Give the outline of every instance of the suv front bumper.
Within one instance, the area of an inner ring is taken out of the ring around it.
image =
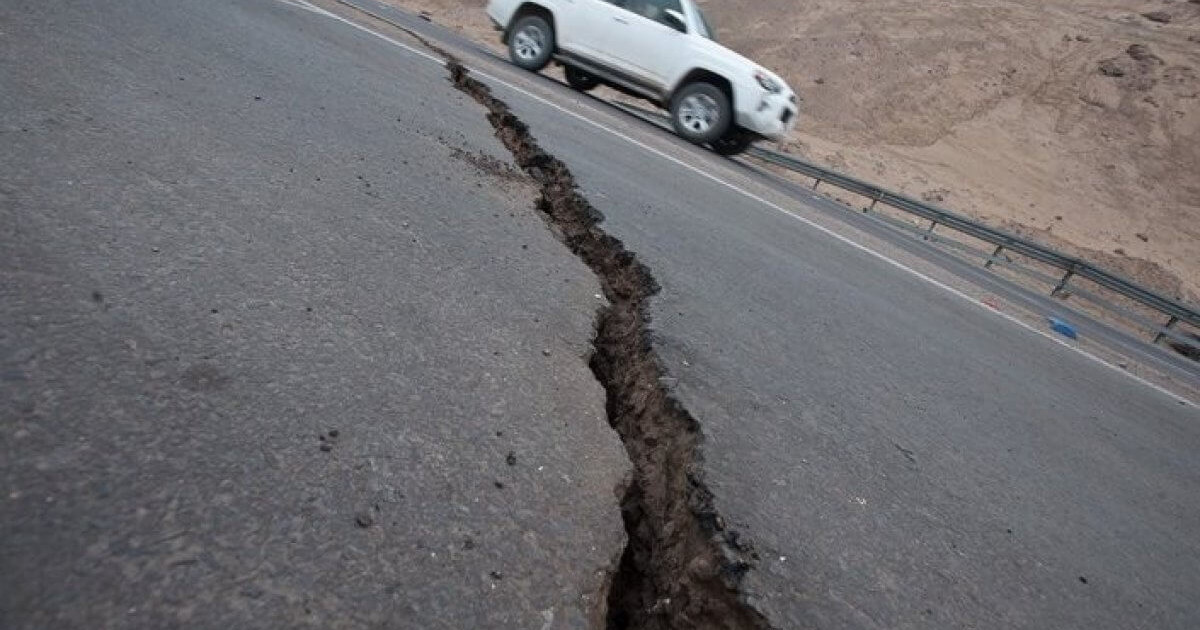
[[[755,102],[749,103],[750,107],[741,109],[737,112],[736,121],[739,126],[770,140],[777,140],[783,137],[794,127],[798,113],[793,94],[764,94]]]

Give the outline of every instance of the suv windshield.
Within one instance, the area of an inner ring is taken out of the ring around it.
[[[697,5],[695,8],[697,16],[699,17],[700,28],[699,29],[698,34],[713,41],[716,41],[716,37],[715,32],[703,12]]]

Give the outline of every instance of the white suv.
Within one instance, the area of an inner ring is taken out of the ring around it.
[[[603,83],[631,95],[649,100],[670,110],[672,123],[679,136],[697,144],[708,144],[721,154],[739,153],[757,138],[779,139],[794,125],[797,112],[796,95],[779,76],[715,42],[710,24],[692,0],[491,0],[486,10],[508,46],[513,63],[536,73],[553,60],[564,66],[568,84],[583,91]]]

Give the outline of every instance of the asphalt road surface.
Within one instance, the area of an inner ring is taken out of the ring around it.
[[[167,7],[147,0],[48,3],[20,0],[0,6],[0,484],[0,627],[601,627],[603,578],[625,543],[613,489],[629,467],[585,362],[598,289],[591,273],[562,247],[533,211],[534,190],[511,165],[476,104],[449,86],[439,62],[304,7],[267,0],[218,0]],[[680,399],[703,424],[706,478],[724,519],[755,545],[761,561],[744,583],[748,598],[778,628],[1193,628],[1200,625],[1200,415],[1195,407],[1030,331],[786,213],[726,162],[478,55],[465,56],[546,147],[570,167],[610,232],[641,256],[664,289],[653,301],[655,343]]]
[[[0,628],[494,628],[588,627],[604,577],[625,543],[614,489],[626,472],[628,460],[604,418],[603,393],[584,364],[596,305],[596,282],[531,213],[532,189],[514,173],[476,105],[451,87],[436,64],[396,65],[396,52],[354,31],[275,2],[36,2],[0,6],[0,358],[3,362],[0,476]]]

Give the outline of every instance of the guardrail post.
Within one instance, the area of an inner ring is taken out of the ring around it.
[[[874,210],[879,200],[878,196],[871,199],[870,205],[864,209],[864,212],[869,212]]]
[[[1177,316],[1171,316],[1168,321],[1164,327],[1167,330],[1172,330],[1179,320]],[[1158,344],[1167,336],[1165,332],[1159,331],[1155,337],[1153,343]]]
[[[1066,290],[1068,287],[1069,280],[1075,275],[1075,269],[1069,269],[1055,288],[1051,291],[1051,296],[1058,297],[1065,297],[1070,294]]]
[[[816,190],[822,181],[821,179],[817,178],[816,178],[812,187],[812,190]]]
[[[1002,245],[997,245],[991,256],[989,258],[984,265],[985,269],[991,267],[995,261],[996,258],[1003,252],[1004,246]]]
[[[931,224],[926,231],[926,234],[922,237],[924,240],[928,240],[930,234],[933,234],[934,230],[938,224],[936,220],[931,220]]]

